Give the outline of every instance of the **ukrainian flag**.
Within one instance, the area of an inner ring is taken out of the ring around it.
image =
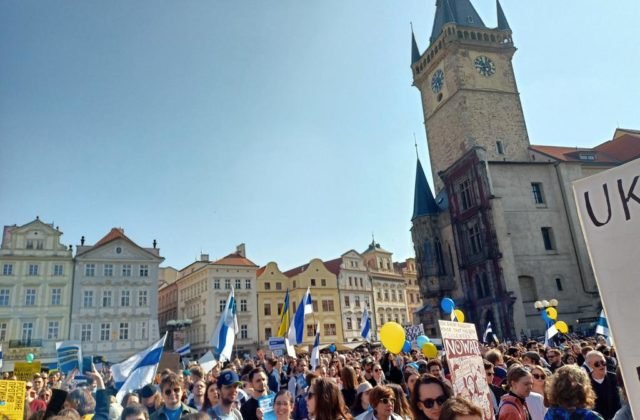
[[[279,328],[277,333],[277,337],[286,337],[289,329],[289,291],[287,288],[284,305],[283,309],[280,315],[280,319],[281,319]]]

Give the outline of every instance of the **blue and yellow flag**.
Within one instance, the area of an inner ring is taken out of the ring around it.
[[[282,311],[280,315],[280,325],[277,333],[277,337],[284,337],[287,335],[289,328],[289,291],[287,288],[284,305]]]

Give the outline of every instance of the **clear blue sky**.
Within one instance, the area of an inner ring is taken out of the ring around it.
[[[61,227],[64,243],[76,245],[83,234],[91,244],[118,225],[135,241],[147,247],[157,238],[166,265],[182,268],[204,251],[218,258],[232,252],[237,243],[246,242],[249,257],[260,265],[275,259],[284,270],[317,257],[329,260],[352,248],[363,251],[375,231],[376,239],[398,259],[414,255],[409,232],[415,170],[414,132],[417,137],[423,162],[428,163],[419,92],[411,86],[409,21],[413,22],[421,52],[427,47],[436,0],[210,1],[64,1],[4,0],[0,4],[0,224],[24,224],[38,216]],[[605,2],[599,0],[504,0],[502,4],[513,31],[516,46],[515,71],[532,144],[592,146],[610,138],[616,126],[639,129],[640,57],[638,26],[640,3],[636,0]],[[496,25],[494,0],[475,0],[474,4],[487,25]]]

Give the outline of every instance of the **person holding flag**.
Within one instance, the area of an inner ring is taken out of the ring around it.
[[[315,372],[316,368],[320,365],[320,348],[319,350],[320,342],[320,327],[318,322],[316,329],[316,334],[311,354],[310,362],[311,366],[311,370]]]
[[[237,319],[237,311],[234,293],[234,288],[232,287],[224,309],[220,316],[218,323],[213,333],[213,336],[210,342],[211,345],[214,349],[218,360],[223,361],[230,361],[232,355],[235,338],[239,329]]]

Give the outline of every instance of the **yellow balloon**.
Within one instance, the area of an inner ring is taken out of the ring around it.
[[[432,343],[426,343],[422,348],[422,352],[424,356],[430,359],[436,358],[438,355],[438,351],[436,346]]]
[[[557,321],[555,324],[556,329],[561,333],[563,334],[567,334],[568,332],[568,328],[567,324],[563,321]]]
[[[557,318],[557,311],[555,308],[551,307],[546,309],[547,315],[551,320],[556,320]]]
[[[456,318],[458,322],[463,323],[465,319],[464,313],[459,309],[455,309],[454,312]]]
[[[386,349],[392,353],[397,354],[401,352],[405,342],[405,331],[403,327],[399,324],[395,322],[388,322],[384,324],[380,330],[380,339],[383,345]]]

